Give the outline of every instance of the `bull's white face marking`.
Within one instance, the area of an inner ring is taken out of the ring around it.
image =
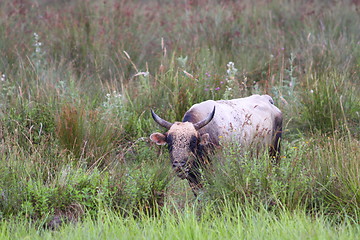
[[[167,134],[167,143],[168,143],[173,167],[178,174],[181,178],[185,178],[188,172],[192,166],[194,162],[195,158],[195,152],[197,147],[198,141],[198,133],[191,122],[175,122],[169,130]]]
[[[208,133],[200,135],[192,123],[188,122],[175,122],[166,134],[159,133],[155,133],[151,134],[150,139],[154,142],[159,145],[163,145],[167,144],[168,146],[173,168],[179,177],[183,179],[187,177],[190,171],[193,167],[196,160],[198,156],[198,149],[199,145],[204,146],[210,144],[210,137]]]
[[[194,127],[192,123],[188,122],[175,122],[170,129],[169,128],[168,134],[171,134],[175,136],[184,143],[186,143],[192,135],[197,135],[197,132]]]

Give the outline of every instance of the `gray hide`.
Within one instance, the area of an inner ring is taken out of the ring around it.
[[[226,143],[235,141],[245,148],[250,147],[255,147],[260,148],[266,146],[276,148],[278,144],[276,136],[281,135],[282,119],[282,112],[274,105],[273,100],[269,95],[253,95],[248,97],[230,100],[221,100],[217,101],[209,100],[192,106],[184,115],[183,121],[196,122],[208,116],[215,106],[216,112],[214,117],[211,122],[198,131],[200,134],[209,133],[211,142],[216,145],[220,143]]]

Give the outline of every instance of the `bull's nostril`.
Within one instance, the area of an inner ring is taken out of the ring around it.
[[[187,160],[183,160],[185,161],[174,161],[172,162],[172,166],[173,168],[177,168],[181,169],[185,167],[186,167],[187,163],[188,163]]]
[[[181,167],[181,164],[177,162],[175,162],[172,164],[173,168],[176,168]]]
[[[174,162],[173,164],[172,162],[172,167],[175,168],[181,168],[185,166],[186,164],[186,162]]]

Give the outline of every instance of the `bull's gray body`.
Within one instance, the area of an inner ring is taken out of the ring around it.
[[[199,134],[209,133],[211,142],[216,145],[220,145],[222,143],[237,142],[240,146],[247,147],[252,146],[256,143],[257,146],[274,146],[276,133],[281,128],[282,114],[280,110],[274,105],[271,97],[267,95],[253,95],[248,97],[230,100],[220,100],[216,101],[210,100],[194,105],[185,113],[183,121],[188,121],[194,123],[206,118],[211,112],[215,106],[216,111],[214,117],[209,124],[199,130]]]

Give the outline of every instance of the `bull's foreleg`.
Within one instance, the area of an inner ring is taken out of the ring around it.
[[[275,132],[274,136],[274,140],[273,143],[274,143],[271,147],[270,145],[269,154],[270,156],[272,161],[277,165],[280,163],[281,156],[280,152],[281,146],[281,144],[282,128],[281,127]]]

